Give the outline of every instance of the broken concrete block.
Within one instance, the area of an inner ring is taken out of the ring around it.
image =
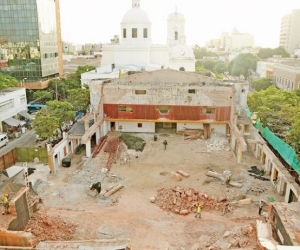
[[[185,215],[189,214],[189,211],[186,209],[182,210],[180,210],[180,215]]]
[[[184,177],[189,177],[189,174],[181,170],[178,170],[175,172],[183,176]]]
[[[176,180],[179,181],[183,180],[182,179],[182,176],[180,174],[173,172],[171,172],[171,177]]]
[[[239,204],[243,204],[244,205],[253,203],[251,202],[253,201],[249,198],[245,199],[243,199],[238,201]]]
[[[231,232],[229,231],[225,231],[225,233],[223,235],[224,239],[225,238],[231,235]]]

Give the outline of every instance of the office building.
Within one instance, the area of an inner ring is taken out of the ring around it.
[[[34,88],[35,84],[40,86],[40,88],[45,88],[40,83],[52,77],[62,73],[62,67],[60,58],[62,49],[61,42],[61,38],[59,13],[59,0],[17,0],[13,1],[9,0],[2,0],[0,7],[0,60],[1,72],[14,77],[23,82],[32,84],[30,88]]]

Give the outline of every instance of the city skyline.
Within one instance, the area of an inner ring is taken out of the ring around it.
[[[275,48],[279,46],[279,40],[281,20],[282,16],[290,14],[293,9],[300,9],[300,1],[296,0],[277,1],[271,0],[225,0],[190,0],[186,1],[180,0],[141,0],[141,9],[147,13],[149,18],[152,23],[152,44],[166,44],[167,36],[167,19],[169,14],[174,12],[175,8],[185,16],[187,45],[195,45],[204,46],[208,40],[220,38],[222,32],[226,32],[231,33],[234,28],[243,33],[253,34],[255,46]],[[109,1],[97,0],[60,0],[62,36],[63,41],[75,44],[96,43],[109,43],[114,35],[120,35],[120,24],[125,13],[131,9],[132,0],[113,0]]]

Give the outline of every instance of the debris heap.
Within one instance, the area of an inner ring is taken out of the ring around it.
[[[192,188],[181,188],[177,186],[171,188],[163,188],[159,189],[155,198],[155,204],[165,211],[172,212],[177,214],[186,215],[190,213],[195,212],[198,204],[202,205],[202,211],[216,210],[223,211],[226,206],[226,202],[218,202],[216,198],[212,197],[208,197],[208,195],[200,192]],[[223,201],[226,201],[226,199],[219,199]]]
[[[191,140],[204,139],[204,130],[202,129],[188,129],[184,128],[183,130],[180,130],[175,133],[178,134],[179,134],[184,136],[184,140]]]
[[[206,141],[207,147],[208,150],[215,151],[230,151],[230,146],[228,140],[225,135],[222,134],[217,132],[213,132],[211,135],[211,138]]]
[[[41,241],[65,241],[72,240],[77,226],[75,224],[65,221],[59,217],[55,217],[47,216],[45,207],[35,213],[34,213],[26,226],[24,231],[30,232],[34,235],[32,244],[35,246]]]

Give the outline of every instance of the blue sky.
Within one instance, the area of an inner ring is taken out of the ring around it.
[[[179,12],[185,16],[186,24],[186,32],[187,44],[192,45],[197,44],[204,47],[206,41],[212,39],[219,38],[222,32],[232,32],[233,28],[237,28],[241,32],[245,32],[254,35],[255,46],[276,48],[279,44],[280,24],[282,16],[291,13],[292,9],[300,9],[300,0],[191,0],[141,0],[141,7],[148,15],[152,23],[152,40],[153,44],[166,44],[167,28],[167,16],[174,11],[176,6]],[[64,41],[70,42],[75,44],[94,43],[109,43],[114,35],[120,35],[120,23],[124,15],[131,7],[131,0],[60,0],[62,36]]]

